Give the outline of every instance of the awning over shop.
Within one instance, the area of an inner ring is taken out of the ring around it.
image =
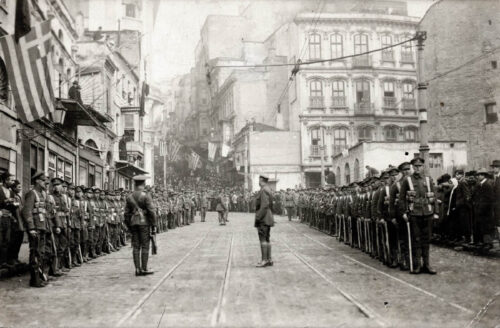
[[[94,108],[89,107],[89,109],[92,113],[100,122],[107,123],[113,122],[113,118],[109,115],[105,113],[102,113],[98,111],[93,109]]]
[[[137,175],[143,175],[148,174],[148,172],[137,166],[133,164],[126,161],[117,160],[119,161],[115,161],[115,163],[116,171],[121,174],[130,178],[131,178]]]
[[[66,116],[66,122],[73,122],[77,125],[84,126],[101,126],[101,125],[98,119],[91,111],[81,104],[75,100],[71,99],[57,99],[57,106],[62,106],[67,109]]]

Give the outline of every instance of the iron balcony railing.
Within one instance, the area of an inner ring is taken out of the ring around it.
[[[353,57],[352,66],[355,67],[371,67],[372,63],[371,62],[371,57],[367,55],[363,55],[361,56]]]
[[[374,105],[373,103],[364,101],[365,102],[359,102],[355,104],[355,112],[358,113],[365,114],[369,114],[373,113]]]
[[[383,108],[390,109],[396,109],[397,107],[397,102],[395,97],[384,97],[383,100]]]
[[[416,110],[416,100],[412,98],[403,98],[402,102],[403,110]]]
[[[322,96],[310,96],[310,108],[313,109],[323,109],[325,108],[324,101],[324,97]]]
[[[333,96],[332,99],[332,108],[346,108],[346,97],[344,96]]]
[[[411,52],[402,52],[401,55],[401,62],[406,63],[414,63],[413,53]]]

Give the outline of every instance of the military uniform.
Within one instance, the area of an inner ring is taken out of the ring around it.
[[[403,214],[404,218],[409,221],[411,235],[411,247],[412,249],[410,263],[414,265],[411,273],[419,273],[424,272],[433,274],[436,272],[431,268],[429,257],[430,240],[432,229],[432,220],[436,210],[434,188],[431,178],[423,175],[423,173],[416,172],[405,178],[401,185],[400,200],[400,210]],[[410,161],[414,168],[422,167],[424,163],[423,159],[417,158]]]
[[[125,221],[132,235],[133,258],[136,271],[136,275],[144,275],[154,273],[148,270],[148,262],[150,242],[150,235],[151,231],[155,234],[157,223],[155,213],[156,211],[149,195],[139,188],[144,182],[145,178],[137,175],[134,180],[136,184],[136,190],[127,197],[125,211]]]
[[[273,198],[271,190],[267,185],[269,178],[266,176],[260,176],[260,179],[262,186],[256,198],[256,210],[254,226],[257,228],[261,249],[262,260],[257,266],[259,267],[272,266],[273,264],[271,253],[270,232],[271,229],[274,225],[274,221],[272,209],[273,207]]]

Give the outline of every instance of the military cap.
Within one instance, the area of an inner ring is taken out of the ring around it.
[[[70,182],[69,184],[68,182],[68,189],[75,190],[75,188],[74,184]]]
[[[85,193],[93,193],[94,192],[93,188],[89,187],[88,187],[84,189]]]
[[[110,190],[106,190],[105,193],[106,195],[113,196],[114,194],[114,192]]]
[[[73,188],[75,189],[75,192],[82,192],[83,190],[81,186],[77,186]]]
[[[61,185],[63,182],[63,180],[57,177],[55,177],[51,179],[51,184],[54,186]]]
[[[485,168],[480,168],[479,171],[478,169],[476,174],[479,175],[488,175],[491,173]]]
[[[462,174],[463,175],[464,174],[464,170],[462,169],[457,169],[455,172],[455,174]]]
[[[267,175],[261,174],[259,177],[259,179],[262,179],[267,182],[269,181],[269,177]]]
[[[478,173],[474,170],[470,170],[472,171],[467,171],[465,174],[466,177],[474,176]]]
[[[407,162],[404,162],[398,165],[399,172],[400,171],[402,171],[406,169],[410,169],[411,163]]]
[[[492,164],[489,166],[494,167],[500,167],[500,160],[493,160]]]
[[[146,175],[137,175],[133,177],[133,180],[137,182],[144,181],[148,178]]]
[[[93,186],[92,188],[94,193],[99,193],[101,190],[102,189],[97,186]]]
[[[38,179],[46,180],[46,176],[44,172],[43,171],[39,171],[35,173],[32,177],[32,181],[36,181]]]
[[[413,165],[423,165],[425,163],[424,159],[420,158],[421,157],[417,157],[413,159],[409,162]]]
[[[64,180],[63,179],[61,184],[64,186],[67,187],[69,186],[69,183],[66,181]]]

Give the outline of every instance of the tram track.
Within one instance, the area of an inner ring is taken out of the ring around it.
[[[407,287],[417,291],[422,294],[449,305],[461,311],[470,315],[476,313],[472,310],[455,303],[445,299],[431,292],[413,284],[390,274],[380,270],[372,266],[362,262],[346,254],[342,254],[342,257],[365,268],[375,272],[380,275],[393,280]],[[293,224],[289,224],[295,231],[318,245],[330,250],[335,250],[334,248],[329,246],[322,242],[317,240],[309,235],[305,233],[298,230]]]
[[[193,254],[193,253],[202,243],[209,235],[210,231],[208,231],[204,236],[200,238],[192,248],[173,266],[170,270],[166,272],[158,282],[137,302],[118,322],[115,326],[119,327],[123,326],[126,322],[137,315],[143,306],[149,299],[169,277],[184,263],[187,258]],[[162,315],[158,324],[159,325],[165,311],[165,307],[164,309]]]
[[[389,327],[388,323],[383,320],[382,317],[373,310],[359,301],[352,295],[340,287],[336,284],[318,269],[314,266],[301,255],[296,251],[290,247],[290,245],[281,238],[276,239],[283,245],[300,261],[330,285],[334,287],[341,295],[351,303],[366,317],[374,321],[378,326],[383,327]]]

